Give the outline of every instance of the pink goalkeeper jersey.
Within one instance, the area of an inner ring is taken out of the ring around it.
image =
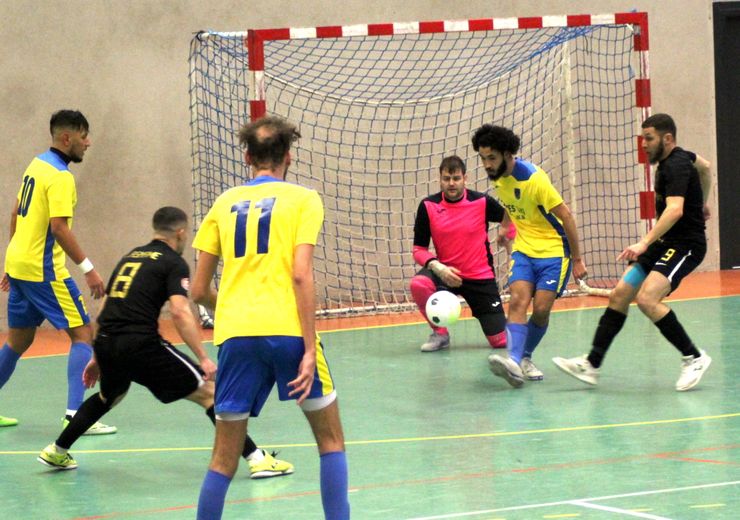
[[[414,257],[417,263],[426,267],[429,261],[436,258],[444,264],[458,269],[463,279],[478,280],[495,278],[492,255],[488,238],[488,222],[501,222],[505,213],[504,208],[492,197],[480,192],[466,190],[464,195],[459,201],[451,202],[445,200],[442,192],[430,196],[424,199],[418,207],[414,229]],[[428,251],[431,240],[437,256]]]

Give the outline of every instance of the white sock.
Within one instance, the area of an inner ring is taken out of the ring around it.
[[[247,460],[254,462],[258,462],[262,461],[265,457],[264,453],[262,449],[257,449],[251,453],[247,456]]]

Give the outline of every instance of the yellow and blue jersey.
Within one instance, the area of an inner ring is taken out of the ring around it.
[[[66,255],[51,233],[50,219],[56,217],[67,217],[70,228],[77,201],[75,180],[60,152],[52,149],[34,158],[24,173],[21,187],[18,193],[18,205],[16,227],[7,249],[5,261],[5,272],[15,279],[34,282],[63,280],[70,277],[65,265]]]
[[[219,196],[201,224],[193,243],[194,248],[223,258],[223,263],[215,316],[214,343],[221,344],[229,338],[249,336],[301,336],[302,332],[293,284],[294,250],[299,243],[315,245],[323,223],[324,209],[317,191],[262,175],[242,186],[230,189]]]
[[[570,257],[570,249],[562,223],[550,210],[563,203],[563,199],[552,184],[547,174],[540,167],[520,159],[516,159],[512,174],[498,179],[494,184],[499,198],[507,210],[517,229],[517,233],[512,249],[533,258]]]

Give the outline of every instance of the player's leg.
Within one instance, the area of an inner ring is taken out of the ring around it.
[[[318,446],[320,458],[320,478],[322,502],[325,518],[331,520],[346,520],[350,518],[350,506],[348,498],[348,468],[342,426],[340,421],[338,404],[335,398],[327,396],[315,399],[307,399],[302,406],[305,415],[310,425]]]
[[[650,318],[663,335],[682,355],[682,364],[681,373],[675,387],[679,391],[688,390],[696,386],[711,363],[711,358],[704,352],[699,350],[690,338],[678,320],[676,315],[662,300],[679,286],[680,281],[697,267],[703,258],[703,248],[699,251],[668,248],[646,279],[636,298],[638,306],[643,313]]]
[[[24,282],[8,277],[10,287],[7,306],[8,312],[8,335],[5,343],[0,350],[0,389],[9,380],[16,368],[18,359],[33,343],[37,326],[43,322],[44,317],[25,294],[25,288],[28,282]],[[18,419],[0,416],[0,427],[18,425]]]
[[[491,348],[506,348],[506,317],[504,313],[503,304],[499,294],[497,282],[492,280],[474,282],[464,281],[459,290],[460,294],[468,304],[474,317],[478,320]]]
[[[433,274],[429,269],[423,268],[411,279],[410,288],[412,296],[421,314],[427,321],[432,329],[432,332],[426,342],[421,345],[421,352],[431,352],[449,348],[450,344],[449,332],[447,328],[434,325],[428,318],[426,314],[426,304],[430,296],[438,290],[445,289],[449,290],[436,275]]]
[[[627,268],[617,285],[610,293],[608,306],[601,317],[594,335],[591,351],[587,355],[571,358],[554,357],[553,361],[559,368],[568,374],[590,385],[596,385],[598,381],[600,368],[604,358],[614,339],[621,330],[626,319],[630,303],[634,300],[647,275],[645,266],[639,263],[635,263]]]

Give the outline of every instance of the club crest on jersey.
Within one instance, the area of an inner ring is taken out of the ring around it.
[[[519,188],[515,188],[514,191],[514,195],[517,200],[519,200],[521,197],[521,191]]]

